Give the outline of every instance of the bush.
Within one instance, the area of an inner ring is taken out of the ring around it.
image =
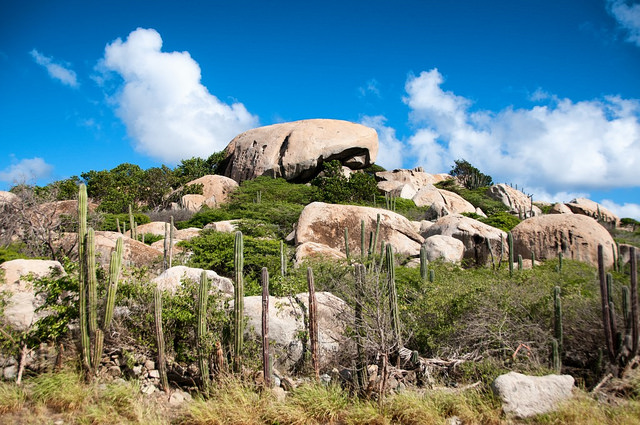
[[[110,231],[116,232],[118,230],[117,225],[117,221],[119,221],[121,231],[125,228],[130,231],[130,219],[128,213],[115,214],[105,213],[100,217],[95,230]],[[135,223],[138,225],[146,224],[151,222],[150,217],[142,213],[134,213],[133,215]]]
[[[324,163],[324,170],[321,175],[312,180],[311,184],[319,189],[318,200],[329,203],[337,204],[356,203],[370,203],[378,192],[376,180],[373,176],[367,173],[352,173],[348,178],[343,174],[341,162],[335,160]]]
[[[490,216],[486,217],[482,217],[476,218],[481,222],[486,224],[497,228],[507,232],[511,231],[515,226],[519,224],[521,220],[517,217],[507,212],[503,211],[500,211]]]

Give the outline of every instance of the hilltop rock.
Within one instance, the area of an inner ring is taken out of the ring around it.
[[[506,233],[501,230],[464,216],[456,214],[452,214],[440,218],[426,231],[425,236],[428,238],[434,235],[443,235],[455,238],[463,242],[464,246],[464,258],[472,260],[479,265],[483,265],[491,261],[492,251],[494,256],[498,255],[500,248],[501,238],[506,242]],[[488,241],[491,248],[490,252],[487,242]]]
[[[554,410],[559,403],[572,397],[572,392],[574,384],[574,378],[568,375],[528,376],[515,372],[510,372],[496,378],[492,384],[492,389],[503,402],[503,411],[518,418],[524,418],[546,413]]]
[[[434,235],[427,238],[426,239],[423,245],[426,249],[427,259],[429,261],[441,260],[448,262],[459,263],[463,258],[465,249],[464,245],[461,241],[450,236],[440,235]]]
[[[230,194],[238,188],[238,184],[234,179],[219,175],[206,175],[204,176],[189,182],[188,185],[203,184],[203,195],[205,199],[204,204],[212,208],[218,207],[219,205],[227,202]]]
[[[514,214],[523,214],[525,218],[533,216],[537,216],[542,214],[542,211],[537,206],[532,205],[531,198],[524,193],[505,184],[498,184],[490,187],[488,193],[489,196],[494,199],[501,202],[510,208],[510,212]]]
[[[426,173],[419,167],[413,170],[399,169],[388,171],[376,172],[376,178],[380,183],[385,182],[395,182],[405,184],[412,184],[417,190],[425,186],[429,186],[444,180],[451,178],[451,176],[447,174],[432,174]]]
[[[27,330],[42,314],[36,315],[35,310],[43,304],[44,300],[42,296],[36,296],[35,290],[32,283],[25,276],[32,275],[37,278],[47,276],[53,273],[57,273],[61,275],[66,274],[63,268],[59,261],[26,259],[17,259],[0,263],[0,269],[4,275],[4,282],[0,282],[0,291],[6,291],[10,294],[7,298],[8,304],[4,312],[2,319],[8,324],[14,327],[18,330]]]
[[[562,252],[565,258],[582,261],[597,266],[597,246],[602,243],[605,267],[611,267],[613,263],[613,252],[614,242],[608,231],[594,219],[585,215],[573,214],[554,214],[530,218],[523,221],[512,229],[514,240],[514,251],[516,255],[520,255],[524,258],[531,258],[531,250],[534,250],[536,259],[549,259],[557,257],[558,252]]]
[[[181,204],[182,208],[193,212],[197,212],[200,210],[207,200],[205,196],[197,194],[188,194],[182,196],[181,200]]]
[[[271,342],[270,346],[274,351],[274,366],[280,370],[292,371],[304,361],[304,352],[308,349],[309,341],[300,337],[307,335],[307,330],[305,316],[308,309],[308,293],[302,293],[291,297],[269,297],[269,338]],[[349,341],[344,335],[348,320],[345,320],[345,314],[349,314],[349,308],[343,300],[328,292],[316,292],[319,338],[319,359],[321,368],[325,367],[337,356],[344,353],[349,345]],[[261,336],[261,326],[262,304],[261,296],[244,297],[244,313],[248,320],[247,332],[252,332],[255,338],[259,340]]]
[[[166,270],[151,281],[160,289],[168,291],[174,294],[178,288],[181,288],[183,279],[189,279],[195,282],[200,282],[200,280],[203,269],[197,268],[192,268],[184,266],[175,266]],[[212,290],[216,289],[221,292],[228,295],[233,295],[234,291],[233,283],[230,279],[220,276],[215,272],[210,270],[206,270],[207,277],[211,283]]]
[[[557,203],[552,206],[552,207],[549,212],[551,214],[573,214],[572,210],[566,205],[562,203]]]
[[[585,198],[577,198],[566,204],[566,206],[575,214],[579,214],[591,217],[599,221],[608,228],[615,228],[620,222],[620,218],[600,204]]]
[[[429,206],[430,208],[427,213],[427,219],[436,219],[450,214],[475,213],[476,209],[473,205],[457,194],[446,190],[434,188],[435,186],[430,185],[421,188],[413,198],[414,203],[419,207]]]
[[[362,125],[345,121],[325,119],[310,119],[261,127],[244,132],[233,139],[226,148],[226,158],[220,165],[224,175],[238,182],[251,179],[263,175],[283,178],[295,182],[308,181],[320,172],[323,162],[334,160],[341,160],[342,164],[352,169],[365,168],[375,161],[378,150],[378,139],[376,131]]]
[[[365,237],[367,244],[370,231],[375,233],[377,216],[380,213],[380,234],[378,238],[378,244],[384,241],[393,245],[396,252],[411,256],[418,255],[424,239],[415,229],[413,223],[401,215],[384,209],[347,205],[337,205],[318,202],[313,202],[303,209],[298,222],[296,232],[296,244],[300,245],[307,242],[316,242],[344,252],[344,229],[348,227],[350,252],[354,255],[360,255],[361,227],[361,220],[365,221]]]

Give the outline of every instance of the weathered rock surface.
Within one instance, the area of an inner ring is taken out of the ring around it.
[[[35,290],[32,283],[25,277],[32,275],[37,278],[47,276],[53,273],[58,273],[61,275],[65,273],[62,266],[58,261],[25,259],[17,259],[0,263],[0,268],[4,275],[4,282],[0,282],[0,291],[9,291],[8,303],[3,315],[2,319],[12,326],[19,330],[26,330],[38,319],[43,315],[36,315],[35,310],[44,303],[44,299],[40,296],[36,296]]]
[[[510,372],[496,378],[492,384],[492,389],[503,402],[503,411],[518,418],[524,418],[546,413],[552,411],[562,402],[572,397],[572,391],[574,384],[574,378],[568,375],[529,376],[514,372]]]
[[[565,258],[586,262],[597,266],[597,246],[602,243],[605,267],[611,267],[613,263],[613,252],[614,242],[608,231],[593,218],[577,214],[554,214],[530,218],[523,221],[512,229],[514,240],[514,251],[516,255],[520,255],[524,258],[531,258],[531,250],[533,249],[536,259],[549,259],[557,257],[558,252],[562,252]]]
[[[133,265],[140,267],[145,266],[152,268],[158,268],[161,264],[161,257],[163,252],[141,242],[123,235],[117,232],[101,231],[95,232],[96,254],[96,262],[107,267],[110,261],[111,253],[114,249],[118,238],[123,236],[123,264],[128,266]]]
[[[196,212],[200,210],[207,200],[207,198],[202,195],[196,194],[188,194],[182,196],[181,200],[181,204],[182,208],[191,211]]]
[[[604,207],[604,206],[589,199],[583,198],[577,198],[566,204],[574,214],[579,214],[589,216],[599,221],[608,228],[616,227],[620,221],[619,217],[609,210]]]
[[[344,229],[348,227],[349,239],[349,248],[352,255],[360,255],[361,227],[361,220],[365,220],[365,240],[368,241],[369,233],[376,231],[377,214],[381,217],[378,243],[384,242],[393,245],[395,252],[411,256],[418,255],[424,239],[414,228],[413,223],[401,215],[387,210],[374,208],[348,205],[338,205],[315,202],[306,206],[301,213],[296,230],[296,244],[300,245],[307,242],[316,242],[344,252]]]
[[[230,142],[225,151],[227,156],[221,165],[224,175],[238,182],[264,175],[284,178],[289,181],[307,181],[316,176],[325,161],[338,160],[351,169],[357,169],[366,167],[376,160],[378,149],[378,138],[375,130],[361,125],[345,121],[325,119],[312,119],[266,126],[250,130],[239,135]]]
[[[427,213],[427,219],[436,219],[450,214],[475,213],[476,209],[473,205],[457,194],[446,190],[438,189],[432,186],[426,186],[420,189],[413,198],[414,203],[419,207],[429,206],[430,208]]]
[[[308,334],[305,317],[308,313],[308,293],[302,293],[291,297],[269,297],[269,338],[271,342],[270,346],[275,352],[274,365],[277,369],[291,371],[300,366],[304,359],[304,352],[310,348],[307,338],[300,339]],[[349,341],[344,335],[344,330],[348,323],[344,316],[350,311],[344,301],[329,292],[316,292],[319,338],[319,358],[321,369],[337,356],[344,352],[349,345]],[[261,296],[244,297],[244,313],[248,320],[247,332],[253,333],[254,337],[259,339],[261,335],[261,325],[262,303]]]
[[[165,235],[165,226],[166,222],[156,221],[148,223],[145,224],[137,225],[137,235],[147,234],[151,234],[164,237]],[[131,230],[127,230],[126,235],[131,237]],[[177,230],[174,226],[174,236]]]
[[[513,188],[508,185],[501,183],[490,187],[488,192],[489,196],[496,200],[501,202],[510,208],[510,212],[516,214],[522,214],[524,218],[541,215],[542,211],[536,206],[532,204],[531,198],[521,191]]]
[[[225,232],[229,233],[237,231],[237,220],[224,220],[226,221],[212,222],[205,225],[204,229],[212,229],[219,232]]]
[[[390,171],[385,171],[377,172],[376,175],[377,180],[381,183],[385,181],[390,182],[395,182],[407,184],[412,184],[415,188],[419,189],[422,187],[432,185],[441,181],[451,178],[451,176],[447,174],[433,174],[425,173],[420,167],[412,170],[402,169],[398,169]]]
[[[152,280],[160,289],[175,293],[177,289],[182,286],[182,281],[188,279],[199,283],[203,269],[197,268],[192,268],[184,266],[175,266],[166,270],[161,274]],[[207,277],[211,283],[212,290],[216,289],[225,294],[229,295],[233,295],[234,287],[231,279],[220,276],[215,272],[210,270],[206,270]]]
[[[346,258],[346,254],[337,249],[328,246],[324,244],[313,242],[306,242],[296,246],[295,259],[295,263],[298,264],[305,259],[317,258],[324,259],[342,259]]]
[[[426,248],[427,258],[428,261],[442,260],[446,262],[451,262],[455,263],[460,262],[463,258],[465,249],[464,245],[461,241],[450,236],[440,235],[434,235],[425,239],[423,246]]]
[[[573,214],[572,210],[565,204],[561,203],[557,203],[552,206],[552,207],[549,212],[551,214]]]
[[[637,264],[640,264],[640,248],[630,245],[626,244],[619,244],[619,254],[623,265],[629,264],[631,257],[631,251],[633,247],[635,249],[635,253]]]
[[[203,191],[202,195],[206,198],[204,202],[209,207],[214,208],[227,202],[230,194],[238,188],[238,184],[234,179],[219,175],[206,175],[204,176],[189,182],[188,185],[203,184]]]
[[[428,238],[434,235],[441,235],[450,236],[463,242],[465,250],[463,258],[472,260],[476,264],[483,265],[491,261],[492,251],[494,256],[498,255],[500,248],[501,238],[506,242],[506,233],[501,230],[464,216],[456,214],[452,214],[443,217],[437,220],[427,231],[425,235]],[[491,248],[490,252],[488,244]]]
[[[7,203],[9,204],[14,203],[18,203],[21,201],[19,197],[13,193],[6,191],[0,191],[0,204],[4,204]]]

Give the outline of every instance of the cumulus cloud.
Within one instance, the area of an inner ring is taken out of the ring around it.
[[[69,69],[68,64],[64,64],[54,61],[53,59],[42,54],[35,49],[33,49],[30,54],[36,63],[44,67],[52,78],[57,80],[66,85],[73,87],[78,87],[77,74],[71,69]]]
[[[358,87],[358,90],[360,97],[364,97],[370,94],[376,97],[380,98],[381,96],[379,86],[379,82],[375,79],[371,79],[367,81],[365,86]]]
[[[360,121],[361,124],[376,130],[378,135],[379,145],[377,158],[375,163],[387,169],[396,169],[402,167],[402,155],[404,148],[403,143],[397,139],[396,134],[394,129],[386,125],[386,117],[380,115],[376,116],[363,116]]]
[[[39,179],[48,177],[53,169],[51,165],[46,163],[42,158],[36,157],[28,159],[23,159],[19,161],[15,161],[9,166],[0,172],[0,181],[15,184],[27,183],[34,182]]]
[[[153,29],[139,28],[129,34],[125,42],[119,39],[107,45],[99,67],[117,73],[124,79],[122,85],[114,98],[117,105],[117,114],[124,123],[137,151],[157,159],[170,163],[195,156],[206,157],[212,153],[224,149],[230,140],[238,134],[258,125],[257,117],[249,113],[242,103],[226,104],[210,93],[201,83],[201,71],[197,62],[186,52],[163,52],[161,35]]]
[[[608,0],[608,9],[611,15],[616,19],[619,24],[628,34],[627,41],[631,42],[640,47],[640,3],[637,3],[629,5],[625,0]]]
[[[619,217],[624,218],[626,217],[635,219],[640,221],[640,204],[632,203],[623,203],[622,205],[618,204],[613,201],[607,199],[603,199],[600,203],[605,207],[614,213]]]
[[[455,159],[464,158],[499,182],[507,180],[542,189],[547,193],[555,193],[562,190],[573,192],[638,185],[640,181],[640,101],[612,96],[601,99],[577,102],[552,96],[538,96],[548,100],[547,104],[527,109],[507,108],[498,112],[471,110],[472,101],[441,88],[444,80],[437,68],[411,77],[407,81],[405,103],[411,108],[410,119],[414,127],[414,133],[408,141],[413,154],[429,172],[447,171]]]

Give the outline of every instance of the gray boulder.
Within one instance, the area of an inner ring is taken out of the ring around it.
[[[177,289],[181,287],[184,279],[189,279],[196,282],[200,281],[201,276],[203,269],[197,268],[192,268],[184,266],[175,266],[166,270],[161,274],[152,280],[160,289],[175,293]],[[216,272],[210,270],[206,270],[207,276],[211,284],[211,289],[216,289],[225,294],[233,295],[234,291],[234,287],[232,281],[227,278],[219,276]]]
[[[463,242],[451,236],[439,235],[434,235],[426,238],[423,246],[425,247],[428,261],[442,260],[446,262],[458,263],[463,259],[465,248]]]
[[[504,413],[519,418],[525,418],[553,411],[560,403],[572,397],[572,391],[574,384],[574,378],[568,375],[529,376],[514,372],[510,372],[496,378],[492,384],[492,390],[502,400]]]

